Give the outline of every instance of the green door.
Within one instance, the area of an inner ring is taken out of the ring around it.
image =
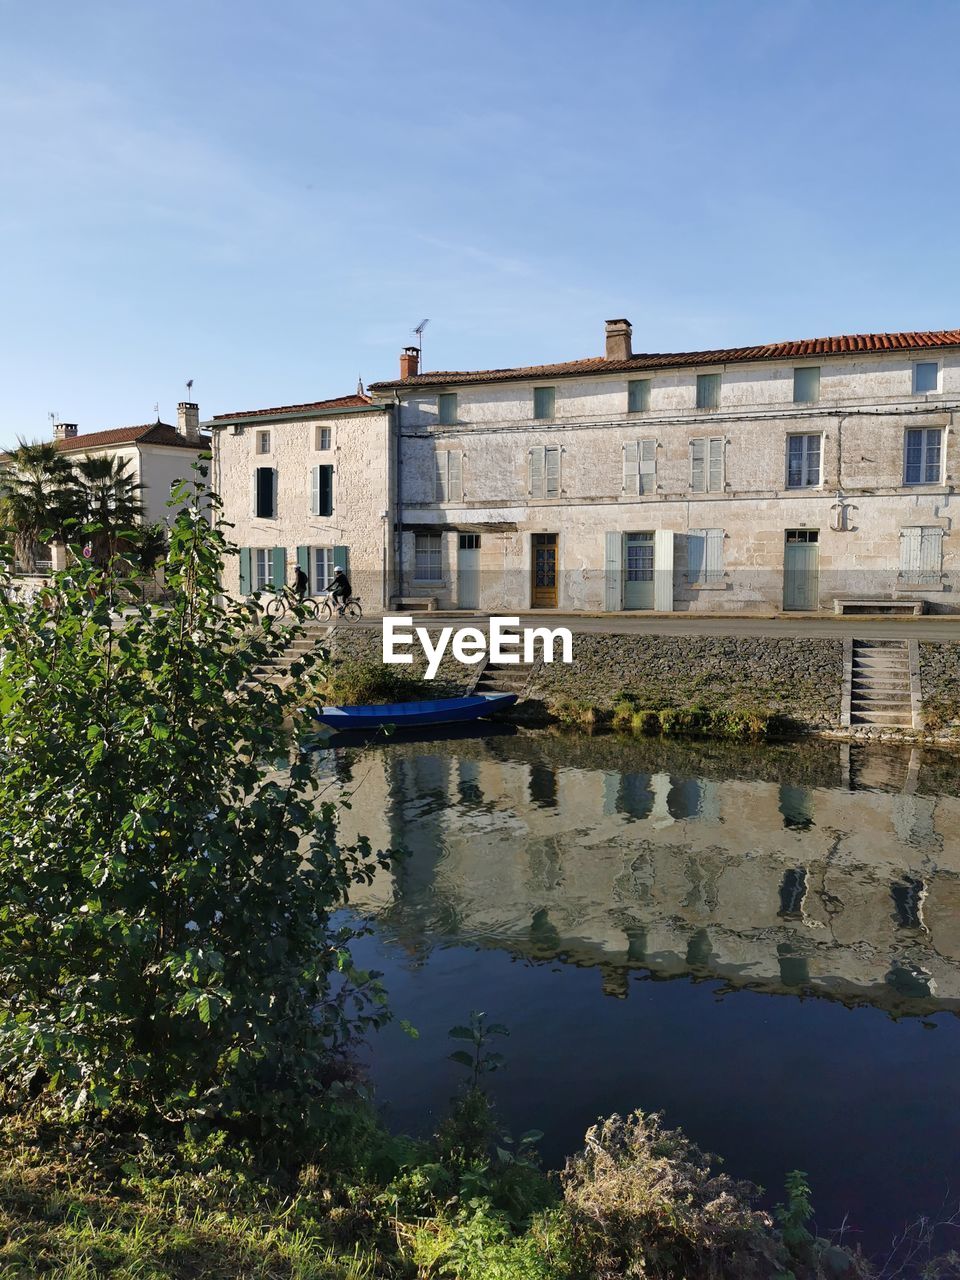
[[[638,532],[624,534],[624,562],[623,609],[654,609],[654,532]]]
[[[815,611],[819,607],[818,560],[818,544],[819,534],[817,530],[786,530],[784,564],[784,610]]]

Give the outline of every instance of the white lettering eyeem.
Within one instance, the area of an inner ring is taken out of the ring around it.
[[[434,639],[426,627],[418,626],[411,631],[414,622],[411,617],[396,617],[384,616],[383,621],[383,663],[411,665],[414,656],[404,650],[417,639],[426,658],[425,680],[433,680],[437,675],[444,655],[448,648],[456,661],[464,665],[477,665],[488,655],[491,662],[501,664],[518,664],[522,661],[528,665],[536,661],[538,642],[544,663],[554,663],[558,643],[562,662],[568,664],[573,662],[572,634],[567,627],[548,628],[543,626],[519,629],[520,617],[490,617],[489,622],[489,639],[480,628],[468,626],[455,629],[449,625],[441,628]]]

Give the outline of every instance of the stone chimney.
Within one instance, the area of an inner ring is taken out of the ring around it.
[[[54,440],[57,441],[75,438],[78,434],[78,424],[57,422],[54,426]]]
[[[609,361],[624,361],[630,359],[632,355],[632,327],[628,319],[621,319],[606,320],[606,339],[605,358]]]
[[[419,371],[419,359],[420,353],[418,348],[414,346],[407,346],[402,352],[400,358],[400,379],[406,380],[417,375]]]
[[[177,412],[178,432],[188,440],[200,442],[199,416],[199,409],[197,403],[187,402],[179,402]]]

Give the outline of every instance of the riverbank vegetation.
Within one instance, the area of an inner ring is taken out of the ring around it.
[[[0,1277],[45,1276],[58,1280],[262,1277],[319,1280],[459,1277],[463,1280],[594,1280],[792,1277],[866,1274],[861,1261],[813,1240],[806,1186],[797,1174],[775,1215],[759,1207],[754,1189],[723,1174],[684,1137],[641,1113],[597,1125],[560,1175],[545,1174],[536,1156],[538,1133],[504,1133],[483,1088],[506,1032],[478,1015],[451,1031],[466,1080],[430,1139],[413,1141],[382,1126],[358,1065],[357,1046],[390,1016],[377,974],[357,968],[350,950],[355,933],[340,911],[353,884],[370,879],[393,855],[339,840],[335,812],[297,748],[302,708],[316,699],[315,656],[294,655],[284,687],[255,679],[255,669],[287,654],[299,631],[267,620],[253,599],[225,601],[218,592],[224,557],[233,554],[199,481],[178,491],[165,569],[170,599],[116,610],[115,576],[81,560],[32,602],[15,592],[9,550],[0,566],[0,685],[3,825],[0,852]]]
[[[609,707],[598,707],[570,700],[559,701],[548,706],[548,713],[557,722],[591,731],[605,729],[641,735],[708,737],[741,740],[760,740],[789,732],[791,727],[784,718],[760,706],[711,705],[702,701],[687,705],[670,704],[650,705],[638,694],[624,693]]]

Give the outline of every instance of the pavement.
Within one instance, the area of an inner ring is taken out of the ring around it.
[[[631,614],[582,614],[539,610],[510,616],[520,616],[521,624],[569,628],[572,633],[595,634],[629,634],[675,636],[695,635],[774,638],[801,638],[914,639],[936,642],[960,642],[960,615],[934,615],[891,617],[863,615],[850,617],[828,614],[753,615]],[[425,626],[431,631],[450,625],[469,625],[485,629],[490,615],[463,611],[412,613],[414,626]],[[377,616],[354,622],[338,624],[380,629],[381,618]]]

